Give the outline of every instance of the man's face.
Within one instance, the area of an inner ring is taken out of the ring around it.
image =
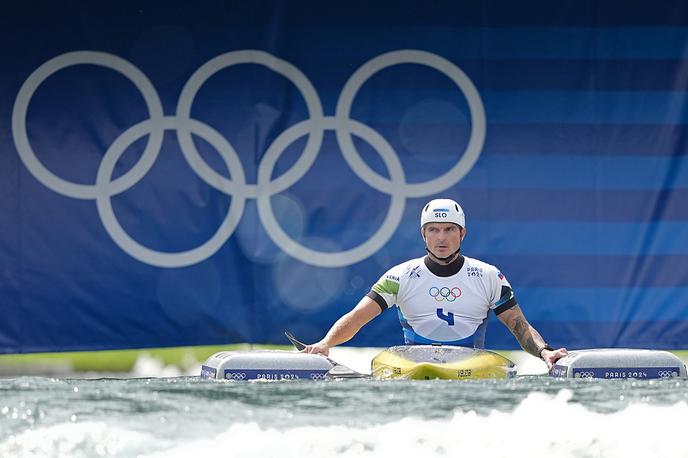
[[[453,223],[427,223],[422,229],[422,234],[429,250],[436,256],[440,258],[449,256],[458,250],[461,242],[465,236],[466,230]]]

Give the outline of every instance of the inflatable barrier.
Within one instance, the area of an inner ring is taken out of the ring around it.
[[[255,350],[249,351],[233,352],[229,351],[213,354],[201,367],[201,378],[232,380],[294,380],[298,379],[319,380],[327,378],[329,372],[336,365],[327,358],[321,355],[307,354],[292,351],[276,350]]]
[[[550,376],[568,378],[635,379],[653,379],[675,377],[686,377],[686,367],[680,358],[667,351],[636,349],[588,349],[586,350],[571,351],[569,355],[559,360],[550,371]]]
[[[416,380],[439,379],[463,380],[480,379],[501,379],[514,377],[517,371],[513,362],[497,353],[485,350],[452,346],[418,345],[391,347],[378,354],[371,362],[372,377],[379,379],[412,379]],[[367,377],[324,356],[284,350],[255,350],[237,352],[227,351],[214,354],[201,367],[201,378],[229,380],[314,380]],[[636,349],[589,349],[570,352],[568,356],[560,359],[550,371],[549,376],[564,378],[632,379],[655,379],[687,376],[685,364],[675,355],[667,351]]]

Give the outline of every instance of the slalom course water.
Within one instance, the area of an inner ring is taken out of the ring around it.
[[[374,457],[463,456],[469,454],[534,458],[659,456],[688,457],[688,449],[675,439],[682,436],[688,409],[688,382],[684,379],[636,380],[557,379],[549,377],[527,376],[501,380],[354,380],[296,381],[209,382],[198,377],[81,380],[32,377],[0,380],[0,456],[145,457],[230,456],[257,457],[273,456],[326,457]],[[542,434],[543,418],[548,432]]]

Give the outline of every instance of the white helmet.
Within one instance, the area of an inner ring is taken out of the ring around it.
[[[427,223],[435,222],[444,223],[454,223],[465,229],[465,215],[459,204],[453,200],[449,199],[434,199],[427,204],[423,209],[421,213],[421,228]]]

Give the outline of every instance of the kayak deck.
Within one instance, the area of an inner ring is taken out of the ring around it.
[[[486,350],[452,346],[415,345],[413,346],[398,346],[389,348],[383,351],[374,358],[371,363],[372,376],[381,379],[410,379],[417,380],[440,379],[459,380],[482,379],[498,379],[511,378],[516,375],[515,363],[497,353]]]

